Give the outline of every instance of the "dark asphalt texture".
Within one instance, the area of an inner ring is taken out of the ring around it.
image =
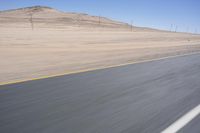
[[[195,107],[200,104],[200,54],[179,57],[124,66],[99,70],[44,79],[8,85],[0,86],[0,133],[159,133],[173,123],[179,118]],[[200,123],[199,117],[182,129],[181,132],[187,131],[194,133],[200,131],[196,123]]]

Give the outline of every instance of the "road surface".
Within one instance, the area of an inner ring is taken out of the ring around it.
[[[0,86],[0,133],[123,133],[158,133],[164,130],[189,111],[200,104],[200,54],[191,55],[141,63],[118,67],[80,73],[26,82]],[[198,116],[179,131],[182,133],[199,133],[200,129],[200,116]]]

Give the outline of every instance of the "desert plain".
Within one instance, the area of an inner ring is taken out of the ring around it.
[[[194,34],[176,32],[172,32],[140,27],[131,26],[125,23],[119,22],[102,17],[94,16],[78,13],[66,13],[47,7],[36,6],[36,7],[23,8],[19,9],[4,11],[0,11],[0,84],[8,83],[18,81],[28,80],[41,77],[55,75],[64,74],[88,70],[104,68],[111,66],[116,66],[122,64],[132,63],[140,61],[147,61],[152,59],[194,53],[200,51],[200,35]]]

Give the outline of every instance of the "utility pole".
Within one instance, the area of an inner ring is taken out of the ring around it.
[[[80,26],[81,20],[81,16],[82,15],[78,14],[77,19],[77,24],[79,28]]]
[[[178,26],[176,24],[175,32],[177,32]]]
[[[31,12],[30,15],[30,21],[32,30],[34,30],[33,18],[33,14]]]
[[[173,24],[171,24],[170,29],[171,33],[172,32],[173,26]]]
[[[133,21],[131,19],[131,31],[133,31]]]
[[[101,16],[99,15],[98,20],[99,26],[101,23]]]
[[[197,34],[197,29],[195,27],[195,34]]]
[[[186,31],[188,34],[189,30],[189,27],[187,27]]]

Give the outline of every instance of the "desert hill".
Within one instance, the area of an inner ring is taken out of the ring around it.
[[[8,24],[8,23],[12,24],[12,23],[26,24],[24,23],[29,24],[32,18],[33,23],[36,25],[47,24],[52,27],[56,26],[56,25],[61,27],[68,26],[76,26],[101,27],[120,28],[130,28],[130,24],[129,26],[128,24],[116,21],[104,17],[96,16],[92,16],[87,14],[79,13],[68,13],[62,12],[52,8],[43,6],[32,6],[34,7],[29,7],[17,9],[2,11],[0,13],[0,20],[1,24],[4,23]]]

